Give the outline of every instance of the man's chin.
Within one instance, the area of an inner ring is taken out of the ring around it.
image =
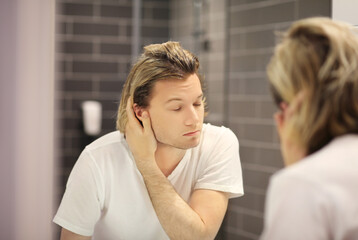
[[[200,138],[194,138],[196,139],[191,139],[190,141],[170,143],[166,142],[168,143],[158,141],[158,145],[159,144],[170,146],[178,149],[185,150],[186,150],[197,147],[198,146],[200,142]]]
[[[182,146],[178,146],[176,147],[184,150],[186,150],[197,147],[199,145],[200,141],[198,141],[194,142],[185,144],[180,145]]]

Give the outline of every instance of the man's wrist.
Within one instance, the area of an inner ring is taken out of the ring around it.
[[[136,161],[137,167],[141,173],[143,177],[148,175],[149,176],[150,176],[158,174],[158,170],[160,171],[159,167],[157,165],[154,157],[145,157],[147,158],[143,158],[139,159]]]

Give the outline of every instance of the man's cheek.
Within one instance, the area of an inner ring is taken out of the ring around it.
[[[155,137],[158,141],[158,137],[160,134],[161,128],[160,124],[158,124],[156,120],[151,120],[152,129]]]

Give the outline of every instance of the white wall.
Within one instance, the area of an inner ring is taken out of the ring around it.
[[[336,20],[339,20],[351,23],[351,24],[358,25],[358,1],[356,0],[332,0],[332,18]]]
[[[53,215],[54,157],[54,52],[55,0],[1,0],[0,7],[0,112],[1,119],[0,126],[0,145],[1,149],[0,174],[0,191],[1,195],[0,214],[0,239],[13,240],[28,239],[45,240],[52,239],[52,225],[51,220]]]

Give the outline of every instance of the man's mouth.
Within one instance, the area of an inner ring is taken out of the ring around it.
[[[196,130],[198,131],[189,132],[184,134],[184,136],[195,136],[199,134],[200,134],[200,130]]]

